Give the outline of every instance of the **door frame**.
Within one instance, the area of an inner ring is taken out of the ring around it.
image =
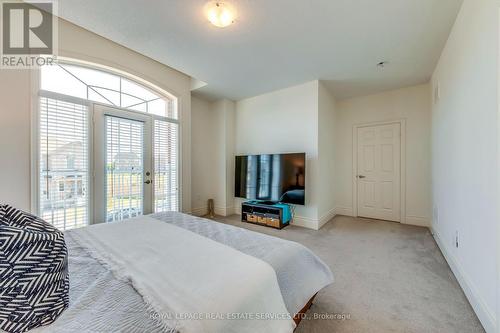
[[[388,121],[366,122],[353,125],[352,134],[352,156],[353,160],[352,167],[352,188],[353,216],[358,218],[358,193],[357,178],[356,178],[358,167],[358,144],[357,133],[359,128],[384,125],[399,124],[401,137],[400,138],[400,159],[401,157],[400,166],[400,221],[401,225],[406,223],[406,119],[402,118]]]
[[[91,142],[92,146],[92,169],[92,175],[93,217],[93,224],[106,223],[106,204],[102,207],[100,202],[106,200],[105,188],[100,188],[95,184],[102,179],[98,179],[98,169],[102,169],[103,165],[97,165],[97,154],[102,155],[98,158],[104,162],[106,159],[106,130],[105,117],[109,116],[137,121],[144,123],[144,134],[143,151],[144,155],[143,162],[143,178],[147,170],[146,166],[149,166],[151,186],[143,186],[143,215],[149,214],[146,207],[146,202],[150,200],[151,208],[151,213],[154,213],[154,186],[155,182],[154,163],[154,117],[150,114],[118,107],[93,102],[91,111],[92,129],[92,138]],[[104,175],[103,186],[106,178],[105,173]],[[104,119],[95,119],[100,116]],[[99,124],[105,127],[98,128]],[[103,146],[97,147],[101,142]],[[105,208],[101,212],[100,208]],[[150,147],[148,152],[148,146]]]

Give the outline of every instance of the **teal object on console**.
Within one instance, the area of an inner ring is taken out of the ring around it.
[[[283,224],[286,224],[291,222],[292,216],[291,210],[289,205],[287,204],[277,203],[279,204],[274,204],[273,206],[282,208],[283,210]]]
[[[291,222],[292,218],[292,213],[290,205],[282,203],[275,203],[277,204],[267,205],[268,206],[282,208],[283,214],[283,218],[282,216],[283,221],[282,222],[283,224],[287,224]],[[248,203],[253,204],[258,204],[262,203],[258,200],[250,200],[252,201],[248,201]]]

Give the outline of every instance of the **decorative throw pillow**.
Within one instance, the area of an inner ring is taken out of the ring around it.
[[[0,224],[7,224],[8,222],[5,216],[6,214],[7,209],[7,205],[0,205]]]
[[[67,250],[63,233],[48,223],[37,217],[9,206],[0,206],[0,329],[11,333],[24,332],[34,328],[54,322],[67,307],[69,303],[69,279],[67,255]]]

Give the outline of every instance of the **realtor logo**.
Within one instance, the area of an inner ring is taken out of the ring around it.
[[[43,65],[54,62],[55,54],[54,54],[57,37],[55,33],[56,21],[54,18],[54,2],[45,0],[44,2],[32,2],[28,3],[24,2],[2,1],[1,5],[2,31],[1,35],[2,45],[1,52],[2,55],[1,68],[30,68]]]

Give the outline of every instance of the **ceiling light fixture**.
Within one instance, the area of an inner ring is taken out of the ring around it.
[[[385,66],[386,66],[388,62],[386,61],[381,61],[383,62],[379,62],[377,65],[377,67],[381,69],[385,68]]]
[[[224,1],[211,1],[205,5],[205,10],[208,20],[214,25],[221,28],[226,27],[233,23],[236,18],[236,11],[234,7],[230,4]]]

